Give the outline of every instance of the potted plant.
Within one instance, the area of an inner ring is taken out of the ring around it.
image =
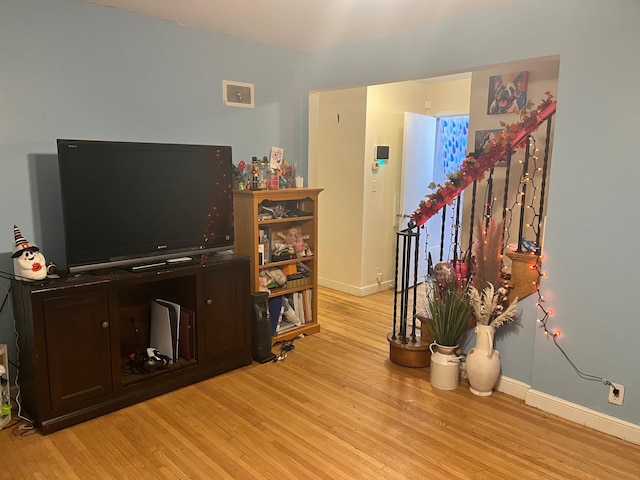
[[[429,320],[427,324],[435,340],[430,347],[431,352],[430,369],[430,382],[433,387],[445,390],[451,390],[457,388],[459,381],[459,357],[454,353],[461,337],[468,329],[469,319],[471,315],[471,309],[467,298],[466,287],[461,289],[457,287],[455,283],[450,283],[436,287],[432,295],[427,299]],[[437,351],[432,350],[435,345]]]

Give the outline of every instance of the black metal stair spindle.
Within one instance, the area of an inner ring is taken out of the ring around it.
[[[492,167],[489,174],[487,181],[487,201],[485,205],[485,228],[488,229],[491,216],[492,216],[492,210],[493,186],[493,182],[494,168]]]
[[[520,213],[518,235],[518,239],[517,252],[522,253],[523,251],[522,246],[526,201],[527,186],[529,177],[528,176],[528,168],[530,156],[531,134],[526,137],[525,157],[523,167],[521,180],[522,184],[522,188],[520,202]]]
[[[453,254],[453,263],[455,269],[456,267],[458,258],[459,236],[459,223],[460,219],[461,197],[460,193],[456,199],[456,207],[455,222],[453,227],[454,231]]]
[[[420,227],[414,225],[416,229],[414,236],[415,236],[414,272],[413,283],[413,298],[412,321],[412,328],[411,337],[413,342],[416,343],[416,331],[417,297],[418,272],[420,236]],[[410,228],[410,235],[411,233],[411,226]]]
[[[407,301],[408,264],[407,259],[408,243],[408,237],[405,230],[403,233],[402,271],[401,296],[401,307],[400,316],[401,320],[400,327],[400,335],[402,343],[406,344],[406,330],[407,308],[408,308]]]
[[[511,164],[512,156],[513,152],[510,148],[507,155],[507,159],[505,175],[505,184],[503,200],[503,219],[507,218],[506,217],[507,207],[508,194],[509,190],[509,184]]]
[[[551,121],[553,114],[547,118],[547,124],[544,155],[541,188],[539,210],[538,227],[536,237],[536,254],[541,255],[541,228],[543,220],[544,203],[546,191],[546,185],[550,147],[551,125]]]
[[[397,330],[398,296],[397,292],[398,286],[398,261],[399,247],[401,236],[401,232],[396,232],[396,238],[395,261],[395,286],[396,294],[394,295],[393,318],[392,340],[396,340],[397,336],[396,335]]]
[[[472,268],[473,266],[473,261],[472,257],[473,251],[474,224],[475,220],[476,196],[477,196],[477,180],[473,181],[472,193],[471,206],[470,211],[469,234],[468,244],[466,252],[467,252],[466,260],[467,264],[467,271],[466,280],[469,281],[473,274]]]

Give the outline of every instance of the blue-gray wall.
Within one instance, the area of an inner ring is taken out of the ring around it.
[[[510,61],[560,54],[560,71],[556,125],[545,246],[545,268],[549,273],[542,286],[548,305],[557,312],[549,324],[562,330],[561,344],[581,370],[627,385],[624,407],[607,404],[607,386],[580,378],[555,346],[534,326],[537,312],[533,301],[523,302],[523,329],[498,341],[504,373],[540,391],[634,423],[640,423],[640,356],[637,346],[640,330],[635,293],[638,285],[634,255],[638,234],[635,192],[640,181],[637,142],[640,64],[633,50],[640,42],[640,3],[636,0],[523,0],[495,11],[461,16],[418,30],[305,54],[257,44],[72,0],[0,0],[0,234],[10,251],[13,224],[17,222],[26,236],[41,241],[43,216],[56,217],[57,209],[41,197],[53,195],[45,180],[55,177],[55,141],[57,137],[232,144],[236,161],[267,153],[272,144],[279,146],[306,171],[308,94],[310,90],[380,83],[453,73]],[[222,79],[255,82],[257,110],[224,108],[221,101]],[[0,316],[0,342],[13,344],[11,318],[4,310]],[[0,254],[0,270],[11,271],[8,253]],[[43,249],[58,252],[58,239]],[[0,281],[0,295],[8,285]]]
[[[272,146],[283,146],[287,160],[297,161],[306,177],[306,153],[303,149],[306,132],[303,128],[307,95],[302,89],[303,53],[260,44],[75,0],[0,0],[0,272],[13,272],[10,254],[13,243],[13,225],[17,224],[26,238],[40,246],[49,262],[65,263],[57,171],[56,138],[232,145],[235,162],[269,154]],[[227,107],[223,103],[222,80],[255,83],[256,109]],[[7,303],[0,315],[0,343],[8,344],[11,358],[15,359],[13,324]],[[0,278],[0,294],[3,298],[10,283]]]
[[[555,346],[535,325],[538,314],[533,298],[522,302],[523,328],[499,341],[504,374],[530,385],[537,390],[640,425],[640,367],[638,295],[638,268],[634,258],[640,231],[637,222],[637,192],[640,181],[640,162],[637,153],[640,63],[632,47],[640,44],[640,3],[636,0],[524,0],[498,10],[456,17],[427,28],[313,52],[307,56],[305,79],[309,90],[387,82],[459,72],[488,65],[560,54],[560,71],[557,115],[544,249],[547,256],[544,266],[550,276],[541,284],[547,307],[556,310],[548,325],[564,332],[559,342],[581,370],[626,385],[624,407],[613,406],[607,402],[609,388],[600,383],[581,379]]]

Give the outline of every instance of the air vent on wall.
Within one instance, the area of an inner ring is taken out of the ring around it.
[[[250,83],[246,83],[223,80],[223,96],[225,105],[237,107],[251,108],[255,108],[254,99],[254,85]]]

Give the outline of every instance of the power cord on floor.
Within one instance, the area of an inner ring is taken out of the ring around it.
[[[19,382],[20,372],[20,358],[19,335],[13,310],[13,305],[9,302],[10,313],[13,323],[16,346],[16,353],[17,363],[9,362],[15,367],[16,373],[14,380],[14,384],[16,388],[16,394],[14,400],[17,407],[17,424],[14,424],[13,433],[17,436],[24,436],[32,433],[35,429],[33,420],[28,417],[23,413],[21,401],[21,390]],[[11,284],[7,293],[8,296],[11,289]]]
[[[289,353],[295,349],[294,340],[296,339],[290,339],[292,340],[283,341],[280,345],[280,354],[273,359],[273,363],[274,362],[280,361],[286,359]]]

